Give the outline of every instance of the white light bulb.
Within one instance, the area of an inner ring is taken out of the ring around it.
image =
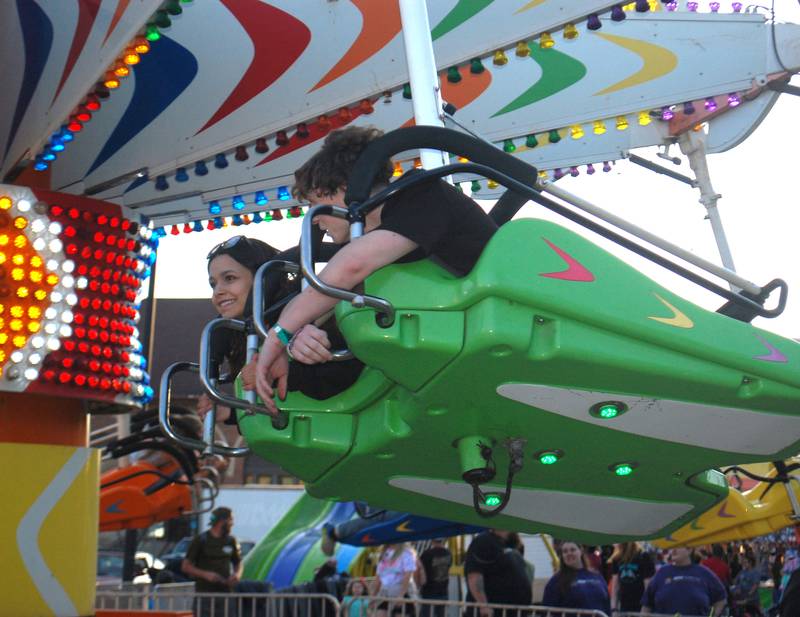
[[[36,349],[39,349],[44,346],[45,342],[44,338],[40,336],[36,336],[32,338],[31,343],[32,347]]]
[[[64,324],[60,327],[59,331],[59,335],[63,338],[67,338],[71,336],[72,334],[72,329],[69,325],[65,324]]]
[[[24,378],[29,381],[33,381],[37,379],[39,375],[38,369],[33,368],[27,368],[24,372]]]
[[[52,307],[48,307],[45,311],[45,318],[48,320],[52,320],[56,318],[58,314],[58,313],[57,309],[51,306]]]
[[[63,248],[63,244],[60,239],[56,238],[51,240],[48,246],[49,250],[55,253],[61,252],[62,248]]]
[[[72,323],[74,316],[71,310],[66,310],[61,313],[61,321],[64,323]]]
[[[70,260],[64,260],[66,261],[62,262],[61,267],[62,271],[66,273],[71,273],[75,270],[75,265],[74,261]]]
[[[16,350],[10,354],[10,358],[12,362],[17,363],[21,363],[24,358],[24,356],[22,352],[18,350]]]
[[[57,324],[53,322],[49,322],[45,324],[44,329],[46,333],[52,335],[56,333],[58,329],[58,324]]]
[[[81,290],[86,288],[88,284],[88,281],[86,277],[79,277],[76,282],[76,288]]]
[[[48,227],[49,232],[54,235],[59,235],[62,231],[62,226],[59,222],[55,221],[52,221]]]
[[[57,291],[52,291],[50,295],[51,302],[56,303],[56,304],[62,302],[63,298],[63,294],[61,292]]]
[[[41,219],[35,219],[31,224],[31,229],[34,233],[38,234],[43,232],[46,227],[45,222]]]
[[[28,358],[28,362],[32,365],[37,365],[42,362],[42,358],[41,354],[35,352],[30,354]]]
[[[54,351],[56,351],[61,348],[61,344],[59,339],[55,337],[52,337],[47,340],[47,346],[49,350]]]
[[[65,301],[67,305],[72,306],[76,305],[78,301],[76,294],[72,293],[68,293],[65,297]]]
[[[59,265],[59,261],[55,259],[49,259],[46,263],[46,268],[50,271],[55,271],[58,269]]]
[[[33,241],[32,246],[37,252],[41,252],[46,246],[46,242],[43,238],[39,237]]]
[[[62,276],[61,282],[63,286],[67,288],[71,288],[75,285],[75,281],[74,277],[68,274],[63,277]]]
[[[18,211],[21,212],[26,212],[30,211],[31,207],[31,202],[25,199],[22,199],[17,202],[16,206]]]

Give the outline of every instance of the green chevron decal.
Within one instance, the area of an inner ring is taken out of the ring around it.
[[[455,7],[434,27],[431,33],[432,39],[434,41],[456,28],[471,18],[491,4],[494,0],[459,0]]]
[[[541,49],[536,42],[529,44],[531,58],[535,60],[541,68],[542,74],[537,82],[513,101],[491,116],[494,117],[517,110],[558,93],[581,80],[587,74],[587,68],[583,63],[564,53],[553,49]]]

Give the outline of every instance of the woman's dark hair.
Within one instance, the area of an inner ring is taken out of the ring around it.
[[[295,171],[295,184],[292,189],[293,196],[299,200],[306,200],[314,193],[318,192],[328,197],[346,186],[350,172],[363,151],[371,141],[383,135],[382,131],[373,127],[353,126],[331,132],[326,138],[320,151],[311,157],[308,161]],[[388,183],[393,171],[392,163],[388,158],[385,165],[374,181],[374,185],[383,185]]]
[[[211,262],[216,258],[223,255],[227,255],[246,268],[254,275],[260,266],[276,257],[278,250],[266,243],[260,240],[243,236],[235,236],[216,246],[208,255],[208,267],[210,271]],[[246,339],[245,334],[228,330],[217,329],[213,348],[220,351],[220,357],[226,359],[232,375],[238,374],[246,363]],[[245,311],[242,318],[248,318],[252,316],[252,288],[245,306]]]
[[[581,552],[581,559],[583,568],[586,569],[586,557],[584,549],[582,545],[576,542],[568,540],[563,540],[558,547],[558,552],[560,559],[559,569],[558,573],[559,579],[558,583],[561,594],[564,596],[569,593],[570,588],[577,576],[578,570],[565,564],[562,553],[564,545],[569,544],[573,544],[577,546]]]

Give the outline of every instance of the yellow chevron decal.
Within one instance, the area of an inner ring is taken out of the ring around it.
[[[396,531],[397,531],[405,533],[410,533],[414,531],[409,526],[409,521],[403,521],[401,524],[396,527]]]
[[[548,0],[531,0],[515,12],[514,14],[518,14],[525,11],[540,5]]]
[[[596,93],[595,96],[603,95],[639,85],[666,75],[675,69],[678,63],[678,57],[670,50],[658,45],[640,40],[620,36],[596,32],[593,34],[624,48],[634,53],[640,57],[643,63],[641,69],[624,79]]]
[[[655,293],[653,295],[673,313],[673,317],[662,317],[650,316],[647,318],[656,321],[675,327],[689,329],[694,327],[693,321],[688,316],[659,295]]]

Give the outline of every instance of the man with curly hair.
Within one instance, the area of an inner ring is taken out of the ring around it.
[[[316,215],[314,222],[337,243],[346,244],[329,262],[319,276],[327,285],[352,290],[375,271],[389,264],[410,262],[430,258],[457,276],[464,276],[473,268],[486,244],[497,229],[496,224],[476,203],[442,180],[432,179],[396,194],[367,215],[363,235],[350,241],[349,222],[329,215]],[[256,389],[269,410],[277,415],[273,386],[277,381],[277,393],[282,401],[286,396],[289,365],[286,344],[292,339],[292,356],[306,364],[331,360],[330,344],[317,328],[303,328],[332,310],[338,301],[321,293],[309,286],[286,306],[265,342],[259,355],[256,373]],[[382,134],[377,128],[355,126],[332,132],[326,139],[321,150],[295,172],[294,196],[313,205],[328,204],[343,207],[349,173],[368,144]],[[371,189],[376,192],[387,186],[392,175],[392,165],[388,158]]]

